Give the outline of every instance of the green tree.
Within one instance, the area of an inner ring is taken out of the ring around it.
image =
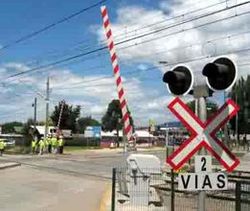
[[[88,117],[82,117],[77,120],[77,132],[81,133],[85,133],[84,132],[87,126],[101,126],[101,123],[94,119],[90,116],[86,116]]]
[[[218,106],[215,102],[208,100],[206,100],[207,114],[207,118],[211,117],[216,111],[217,113],[218,107]],[[195,114],[195,100],[193,100],[187,103],[187,104]]]
[[[105,114],[102,118],[102,127],[104,131],[111,131],[116,130],[117,132],[117,144],[119,144],[119,130],[121,130],[122,129],[124,124],[122,118],[122,112],[120,108],[120,103],[118,99],[114,99],[109,103],[108,108]],[[130,123],[133,127],[133,120],[131,116],[130,117]]]
[[[76,132],[76,121],[78,117],[79,119],[80,114],[80,110],[81,110],[80,106],[72,107],[74,106],[70,105],[63,101],[61,101],[56,107],[55,105],[54,111],[53,111],[51,116],[50,117],[55,127],[58,123],[61,110],[62,108],[62,113],[60,123],[60,129],[69,129],[73,131],[71,132]],[[62,107],[63,105],[63,109]]]
[[[16,121],[12,122],[4,123],[2,126],[2,133],[14,133],[15,131],[14,127],[22,127],[23,125],[23,123],[21,122],[17,122]]]
[[[237,115],[238,115],[238,134],[245,134],[250,133],[250,76],[249,74],[245,80],[242,76],[234,86],[229,94],[229,98],[230,97],[239,105],[240,109]],[[236,117],[234,117],[230,122],[231,128],[236,134]]]

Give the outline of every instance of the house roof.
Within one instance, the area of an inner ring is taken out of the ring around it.
[[[44,135],[45,131],[45,126],[36,126],[36,128],[38,132],[40,135]],[[48,129],[48,134],[52,134],[51,133],[50,131],[55,129],[55,127],[53,126],[49,126]],[[34,126],[32,125],[29,127],[34,128]]]

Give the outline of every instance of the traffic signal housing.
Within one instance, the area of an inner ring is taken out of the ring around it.
[[[233,61],[225,57],[222,57],[217,59],[214,62],[206,64],[204,68],[203,69],[202,74],[207,77],[206,78],[207,85],[214,91],[218,91],[227,90],[231,88],[235,82],[237,77],[237,71],[236,66]]]
[[[167,87],[170,93],[176,95],[185,95],[189,93],[192,88],[193,84],[193,75],[189,68],[188,68],[185,66],[181,65],[176,67],[171,71],[167,71],[163,76],[163,82],[167,83]]]

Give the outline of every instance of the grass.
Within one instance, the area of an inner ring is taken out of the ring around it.
[[[14,147],[6,148],[4,152],[4,153],[9,154],[26,154],[30,153],[30,147],[24,146],[16,146]]]

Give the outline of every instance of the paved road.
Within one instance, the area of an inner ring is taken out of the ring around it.
[[[42,156],[22,155],[6,155],[0,159],[0,162],[4,160],[20,162],[22,166],[11,169],[6,169],[1,171],[0,178],[1,189],[0,194],[0,211],[36,211],[40,210],[51,211],[86,210],[90,211],[94,210],[98,210],[100,201],[108,183],[111,182],[111,176],[112,168],[118,166],[124,166],[126,155],[120,152],[114,151],[94,150],[96,151],[88,151],[81,153],[76,153],[69,155],[46,155]],[[144,153],[156,154],[164,162],[165,153],[162,149],[161,151],[143,152]]]

